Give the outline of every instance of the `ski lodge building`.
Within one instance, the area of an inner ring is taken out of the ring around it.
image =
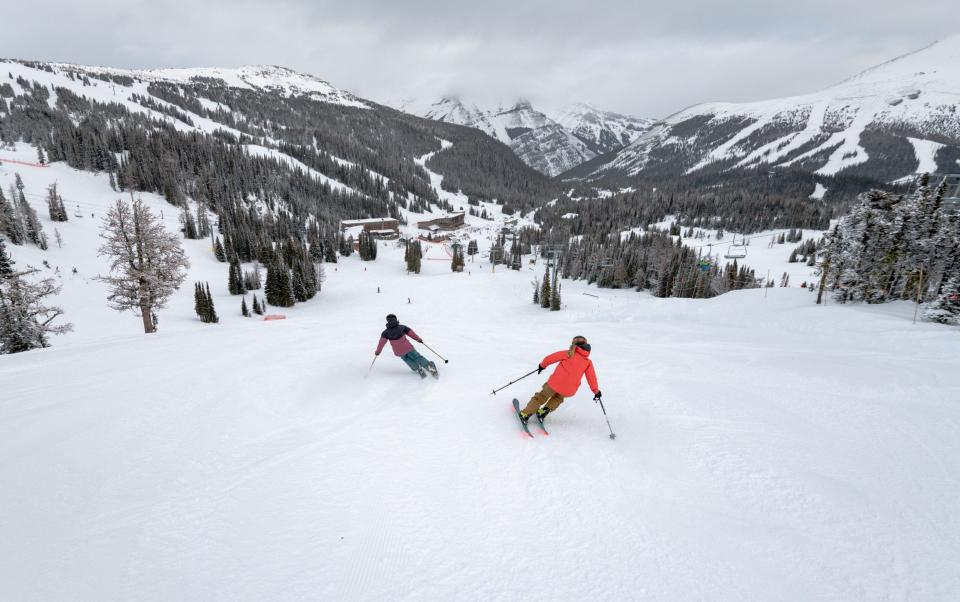
[[[455,212],[442,217],[418,222],[417,225],[419,229],[426,230],[432,232],[457,230],[465,225],[465,212]]]
[[[362,230],[369,233],[375,238],[383,240],[399,239],[399,220],[392,218],[366,218],[368,219],[344,220],[341,221],[341,230],[344,232],[354,228],[362,228]]]

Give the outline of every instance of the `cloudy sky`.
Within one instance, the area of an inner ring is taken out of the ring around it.
[[[637,116],[662,117],[693,103],[715,100],[743,101],[808,92],[830,85],[872,65],[926,45],[956,32],[956,0],[790,0],[739,0],[733,4],[711,0],[638,1],[506,0],[447,1],[203,0],[182,1],[116,0],[57,1],[5,2],[0,56],[125,67],[239,66],[245,64],[278,64],[315,74],[357,94],[380,101],[432,98],[453,92],[485,102],[524,97],[547,109],[578,100]]]

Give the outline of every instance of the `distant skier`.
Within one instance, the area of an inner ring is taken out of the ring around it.
[[[594,400],[599,400],[601,396],[593,364],[589,358],[591,347],[584,336],[578,336],[573,339],[569,349],[551,354],[545,357],[538,366],[537,373],[543,372],[547,366],[559,362],[557,367],[541,390],[533,396],[526,406],[519,413],[520,419],[526,422],[534,412],[541,421],[551,412],[556,410],[565,399],[576,394],[581,382],[581,378],[585,375],[589,386],[594,394]]]
[[[428,360],[415,350],[407,337],[421,343],[424,341],[408,326],[400,324],[395,314],[388,314],[386,318],[386,328],[382,333],[374,355],[379,356],[388,340],[395,355],[399,357],[409,366],[411,370],[419,374],[422,378],[426,378],[428,372],[438,379],[438,371],[434,362]]]

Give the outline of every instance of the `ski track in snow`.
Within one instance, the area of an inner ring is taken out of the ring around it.
[[[908,137],[909,141],[913,147],[918,163],[915,173],[921,174],[924,173],[932,174],[938,171],[936,159],[936,154],[946,145],[932,141]]]
[[[19,267],[48,257],[53,265],[79,264],[80,276],[64,275],[64,305],[78,332],[54,339],[52,349],[0,357],[0,599],[409,600],[948,600],[960,598],[960,415],[956,328],[910,323],[912,305],[815,306],[810,293],[797,288],[741,291],[707,301],[666,299],[563,281],[565,311],[547,312],[530,304],[531,282],[543,266],[517,272],[468,261],[465,274],[452,274],[446,261],[425,261],[421,275],[409,276],[402,271],[402,249],[385,241],[376,262],[362,263],[356,256],[326,265],[327,280],[316,300],[283,311],[286,321],[267,322],[239,317],[239,298],[226,293],[226,265],[215,262],[207,241],[185,241],[193,266],[184,287],[160,315],[160,334],[143,336],[137,317],[106,309],[104,286],[91,280],[103,262],[95,257],[99,219],[113,198],[104,177],[54,165],[46,170],[0,165],[0,186],[20,172],[52,243],[46,255],[30,246],[10,248]],[[490,390],[522,375],[577,334],[589,337],[615,441],[585,387],[547,419],[551,435],[525,439],[512,413],[511,397],[526,401],[546,379],[534,375],[492,397]],[[386,349],[365,379],[385,313],[394,312],[446,357],[439,380],[420,380]],[[66,246],[57,250],[40,196],[57,179],[72,219],[59,225]],[[222,324],[202,326],[194,317],[190,282],[209,279]],[[765,246],[762,239],[750,246],[751,257],[785,259],[794,245]],[[178,215],[156,195],[142,195],[173,230]],[[468,217],[484,250],[494,226]],[[74,199],[98,218],[73,219]],[[14,158],[32,159],[26,146]]]

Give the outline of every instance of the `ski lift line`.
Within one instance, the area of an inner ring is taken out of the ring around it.
[[[702,249],[705,247],[716,247],[730,245],[734,244],[738,244],[736,240],[727,242],[707,243],[697,246],[690,248]],[[772,235],[770,234],[762,234],[748,237],[741,237],[739,245],[745,240],[750,240],[758,238],[765,238]]]

